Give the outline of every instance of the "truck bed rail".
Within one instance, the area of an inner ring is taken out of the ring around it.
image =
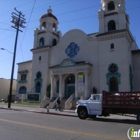
[[[140,92],[118,92],[116,93],[103,91],[103,98],[102,107],[105,108],[136,108],[140,109]]]

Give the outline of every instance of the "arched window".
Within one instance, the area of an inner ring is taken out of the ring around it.
[[[26,80],[27,74],[23,73],[25,74],[21,74],[21,81],[22,81]]]
[[[53,29],[51,30],[56,31],[56,25],[57,24],[53,23]]]
[[[108,11],[115,10],[115,5],[113,1],[112,1],[108,3]]]
[[[45,30],[46,27],[46,22],[42,22],[44,23],[42,25]]]
[[[57,40],[55,39],[53,39],[53,45],[52,46],[58,45],[57,44]]]
[[[109,65],[108,69],[108,73],[106,74],[108,87],[109,87],[109,91],[112,92],[117,92],[119,89],[119,85],[121,82],[120,81],[121,75],[118,71],[119,69],[117,65],[118,64],[113,63]]]
[[[110,77],[109,86],[110,92],[118,92],[118,79],[116,77],[112,77],[111,79]]]
[[[41,61],[41,56],[39,56],[39,61]]]
[[[115,30],[116,30],[116,24],[114,20],[112,20],[108,22],[108,31]]]
[[[26,87],[25,86],[21,86],[19,89],[19,94],[26,94]]]
[[[111,51],[113,48],[114,50],[114,46],[113,42],[110,46]]]
[[[40,38],[39,42],[39,46],[44,46],[44,38]]]
[[[66,84],[74,84],[75,82],[75,76],[72,74],[70,74],[66,79],[66,81],[65,79]]]
[[[34,81],[35,81],[35,92],[37,93],[41,93],[41,91],[42,81],[43,81],[41,77],[42,77],[42,75],[40,71],[38,73],[37,71],[36,77]]]

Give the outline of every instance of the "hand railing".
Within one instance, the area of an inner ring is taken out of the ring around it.
[[[65,105],[65,109],[71,109],[72,107],[72,101],[74,97],[74,94],[73,94],[66,100]]]

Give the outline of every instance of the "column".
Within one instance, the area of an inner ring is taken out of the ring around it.
[[[59,74],[59,97],[62,98],[63,98],[62,95],[62,74]]]
[[[85,77],[85,93],[84,98],[87,99],[89,98],[88,93],[88,72],[86,72],[84,73]]]
[[[78,92],[78,73],[75,73],[75,100],[77,101],[79,99]]]
[[[51,97],[50,95],[52,101],[53,99],[54,101],[55,96],[54,98],[54,75],[51,75]]]

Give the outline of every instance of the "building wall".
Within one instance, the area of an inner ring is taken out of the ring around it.
[[[115,39],[114,39],[102,41],[99,44],[99,53],[100,57],[99,64],[100,78],[100,90],[105,90],[108,91],[109,89],[109,85],[107,85],[107,79],[106,74],[108,73],[108,69],[110,64],[115,63],[118,67],[118,72],[121,74],[119,87],[119,91],[128,91],[130,90],[129,83],[129,72],[130,58],[130,54],[128,57],[128,53],[131,53],[128,50],[127,42],[126,38],[117,38]],[[114,49],[113,52],[110,48],[111,43],[115,44],[114,45]],[[99,91],[101,92],[103,91]]]
[[[17,85],[16,89],[18,93],[20,87],[23,86],[25,86],[27,88],[27,92],[31,92],[32,89],[31,84],[32,69],[32,61],[26,61],[28,62],[18,63],[18,68],[17,81]],[[22,82],[21,79],[21,77],[22,71],[26,71],[27,69],[27,73],[26,82]]]
[[[133,90],[136,91],[140,91],[140,52],[136,52],[132,53],[132,63],[133,61],[132,65],[133,77]]]
[[[10,79],[6,79],[0,78],[0,100],[3,99],[6,101],[8,100],[9,91],[10,87]],[[16,89],[17,81],[15,80],[13,80],[12,94],[12,95],[16,95]]]
[[[73,42],[78,45],[80,49],[79,51],[72,60],[75,62],[82,61],[86,61],[92,64],[93,65],[91,70],[90,77],[91,78],[90,85],[90,93],[92,93],[92,90],[93,86],[98,87],[98,80],[99,82],[98,75],[98,61],[99,57],[98,48],[98,43],[97,39],[94,38],[94,36],[90,38],[88,38],[87,33],[86,35],[83,31],[76,29],[75,30],[71,30],[64,34],[60,41],[60,43],[55,47],[51,49],[50,53],[50,57],[49,66],[54,66],[60,64],[65,58],[69,58],[65,52],[66,48],[70,45],[71,42]],[[49,81],[50,83],[50,80]]]
[[[88,35],[82,31],[77,29],[71,30],[66,33],[61,37],[60,37],[58,32],[53,32],[53,22],[59,23],[54,18],[48,17],[40,20],[40,29],[35,29],[34,47],[31,51],[33,52],[33,59],[31,63],[19,63],[19,71],[25,69],[25,66],[28,71],[28,78],[27,78],[30,82],[22,84],[27,86],[29,90],[34,89],[35,85],[35,81],[37,72],[41,72],[42,75],[41,80],[42,80],[41,85],[41,94],[42,96],[46,95],[46,91],[47,85],[51,84],[51,72],[50,67],[56,66],[60,65],[62,61],[67,58],[71,58],[65,52],[69,45],[73,42],[79,46],[79,52],[75,56],[70,59],[74,62],[84,61],[90,63],[91,67],[88,82],[88,95],[92,94],[92,88],[96,86],[98,93],[102,93],[102,89],[103,90],[109,91],[109,85],[107,75],[110,71],[108,69],[110,65],[114,63],[118,68],[117,74],[119,74],[119,84],[118,91],[131,91],[130,74],[130,67],[132,66],[133,75],[134,89],[135,90],[139,89],[138,82],[140,78],[139,73],[139,61],[140,57],[138,53],[132,56],[131,50],[139,49],[138,48],[135,41],[129,30],[129,18],[125,11],[125,5],[124,0],[121,0],[121,5],[118,7],[119,0],[115,2],[115,9],[112,11],[108,11],[107,6],[109,0],[103,0],[102,3],[103,8],[98,12],[99,22],[99,33]],[[108,32],[108,24],[111,19],[115,21],[116,28]],[[43,36],[45,43],[44,41],[44,46],[39,46],[39,40]],[[68,75],[68,73],[62,73],[63,75],[62,87],[64,88],[64,80]],[[52,42],[54,38],[59,42],[56,46],[52,46]],[[44,20],[48,25],[42,30]],[[114,49],[109,48],[113,42],[114,46]],[[75,68],[71,67],[73,74],[75,69]],[[18,82],[17,90],[21,86]],[[20,79],[20,75],[18,73],[18,80]],[[62,69],[64,68],[60,69],[60,73],[64,70]],[[59,69],[58,66],[55,70]],[[41,60],[38,58],[41,57]],[[57,73],[58,78],[59,74]]]

